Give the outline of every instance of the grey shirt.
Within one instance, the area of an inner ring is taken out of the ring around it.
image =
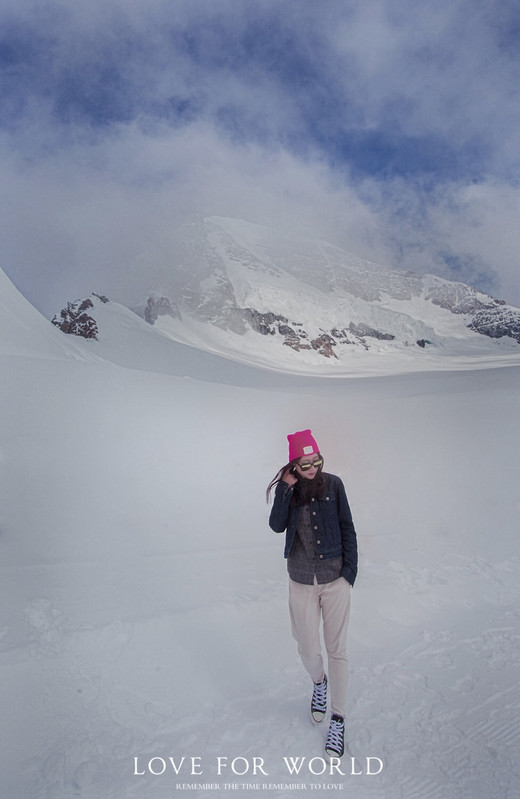
[[[344,560],[340,557],[325,559],[320,558],[316,550],[314,532],[312,528],[310,504],[301,506],[297,530],[292,547],[287,560],[287,567],[290,578],[297,582],[310,585],[314,584],[314,575],[319,584],[329,583],[341,577],[340,573]]]

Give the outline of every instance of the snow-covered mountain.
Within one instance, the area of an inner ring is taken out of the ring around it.
[[[367,363],[365,353],[387,355],[395,363],[401,360],[404,368],[448,368],[449,360],[464,359],[520,355],[520,311],[465,284],[448,281],[438,277],[389,269],[356,257],[327,242],[290,236],[278,230],[231,219],[214,217],[183,227],[183,263],[172,264],[171,286],[155,287],[153,293],[133,309],[164,336],[186,344],[259,365],[293,371],[341,374]],[[52,321],[66,332],[77,332],[78,324],[70,319],[84,318],[83,335],[97,337],[104,298],[95,296],[73,303]],[[91,306],[91,313],[85,318],[85,302]]]

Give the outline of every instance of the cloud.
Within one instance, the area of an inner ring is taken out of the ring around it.
[[[93,289],[118,295],[125,301],[166,277],[176,258],[176,226],[189,214],[219,214],[284,225],[328,238],[365,257],[466,280],[520,305],[520,286],[516,272],[519,147],[518,59],[519,27],[514,4],[508,0],[440,0],[435,4],[413,0],[351,2],[296,0],[213,0],[133,0],[90,0],[89,4],[5,0],[2,8],[0,135],[0,153],[6,166],[0,193],[6,211],[2,225],[4,268],[31,300],[50,314],[67,299]]]
[[[101,140],[85,150],[83,142],[25,168],[17,161],[5,167],[3,189],[10,199],[0,225],[4,243],[3,261],[31,265],[16,282],[20,289],[49,314],[69,298],[96,290],[127,302],[136,302],[145,292],[168,284],[168,272],[175,268],[179,256],[178,227],[191,216],[221,214],[299,230],[305,235],[314,234],[334,239],[334,229],[341,226],[356,252],[377,232],[370,211],[342,181],[334,184],[327,166],[318,160],[303,162],[282,149],[268,150],[255,144],[236,145],[208,124],[200,123],[174,131],[167,125],[156,126],[154,130],[135,124],[123,126],[115,137]]]

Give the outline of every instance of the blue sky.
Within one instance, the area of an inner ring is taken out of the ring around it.
[[[298,0],[92,0],[82,4],[68,0],[4,0],[0,14],[0,146],[5,175],[1,186],[3,255],[1,265],[24,293],[48,315],[61,302],[93,289],[130,302],[133,279],[152,260],[166,270],[175,258],[174,228],[179,220],[192,213],[237,216],[321,236],[372,260],[469,281],[520,306],[519,251],[520,10],[511,0],[367,0],[363,2]]]

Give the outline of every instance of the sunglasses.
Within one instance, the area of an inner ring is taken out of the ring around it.
[[[318,458],[311,463],[308,463],[298,464],[299,469],[302,471],[306,471],[313,467],[317,468],[321,467],[323,463],[323,459],[322,458]]]

